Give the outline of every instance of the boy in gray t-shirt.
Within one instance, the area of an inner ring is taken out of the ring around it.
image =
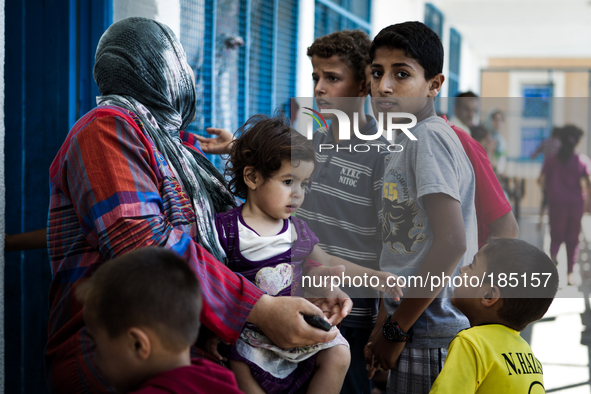
[[[472,167],[454,131],[434,111],[434,101],[445,78],[441,73],[443,62],[443,48],[437,35],[421,22],[408,22],[384,28],[374,39],[370,52],[374,112],[381,113],[404,112],[414,114],[419,122],[410,131],[417,139],[412,141],[406,133],[398,135],[394,142],[404,147],[401,152],[390,154],[387,160],[383,186],[383,218],[382,235],[383,247],[380,259],[380,268],[406,278],[413,276],[426,287],[420,288],[412,280],[407,283],[406,295],[400,302],[384,299],[375,328],[366,347],[366,360],[371,368],[370,376],[376,368],[389,369],[388,393],[428,393],[443,364],[449,343],[458,331],[469,326],[467,319],[450,304],[451,287],[438,284],[434,277],[448,276],[452,278],[458,274],[459,267],[469,264],[477,250],[477,229],[474,202],[475,179]]]

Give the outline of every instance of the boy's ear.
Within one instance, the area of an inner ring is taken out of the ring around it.
[[[445,76],[441,73],[440,73],[436,75],[429,81],[429,93],[428,97],[436,97],[440,91],[445,80]]]
[[[481,299],[481,304],[486,307],[491,307],[497,303],[500,299],[500,291],[498,287],[496,286],[491,286],[486,289],[484,294],[482,298]]]
[[[256,190],[257,186],[258,179],[259,177],[253,166],[246,166],[243,170],[243,178],[245,183],[248,188],[252,190]]]
[[[365,97],[368,95],[371,88],[371,84],[368,85],[367,80],[367,79],[364,81],[360,82],[359,93],[359,97]],[[369,81],[371,82],[371,78]]]
[[[142,360],[146,360],[150,355],[152,351],[152,344],[150,339],[147,333],[143,329],[136,327],[132,327],[127,330],[126,336],[127,334],[128,344],[132,347],[132,351],[138,359]]]

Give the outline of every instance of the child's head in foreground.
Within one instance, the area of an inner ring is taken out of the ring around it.
[[[317,38],[307,50],[307,54],[310,58],[313,68],[314,94],[318,108],[323,109],[336,108],[347,113],[363,111],[365,99],[369,92],[368,87],[369,48],[371,41],[366,33],[360,30],[345,30],[336,32]],[[336,120],[335,115],[327,113],[322,115],[327,119]],[[346,98],[351,98],[347,100],[335,100],[335,98]]]
[[[521,332],[527,325],[543,317],[553,300],[558,288],[558,275],[555,264],[543,251],[524,241],[516,239],[498,238],[489,241],[478,251],[471,265],[460,268],[460,276],[464,278],[463,286],[456,288],[451,302],[469,319],[471,326],[492,323],[502,324]]]
[[[263,213],[274,219],[287,219],[300,206],[304,199],[304,194],[316,164],[315,153],[312,143],[299,133],[290,127],[284,116],[268,117],[264,115],[254,115],[237,132],[238,137],[232,144],[230,158],[226,166],[226,175],[231,178],[229,184],[230,188],[235,195],[258,207]]]
[[[343,30],[316,39],[307,51],[307,56],[311,58],[313,69],[313,78],[315,85],[315,95],[331,97],[356,97],[361,94],[366,95],[363,91],[366,85],[367,77],[366,70],[370,63],[369,52],[371,41],[366,33],[360,30]]]
[[[173,252],[163,248],[150,247],[132,251],[122,256],[104,263],[88,280],[76,288],[77,299],[84,304],[83,312],[87,333],[95,343],[95,361],[106,380],[119,392],[133,391],[143,382],[159,372],[190,364],[189,348],[196,342],[200,325],[201,296],[197,279],[187,262]]]
[[[445,79],[442,73],[444,53],[440,38],[427,26],[420,22],[405,22],[387,27],[380,31],[371,44],[370,50],[372,83],[371,88],[375,109],[379,112],[409,112],[415,114],[420,112],[423,108],[428,106],[433,107],[433,100],[424,100],[423,98],[433,98],[437,96]],[[418,99],[389,100],[382,98],[422,98]],[[426,108],[430,110],[435,111],[431,108]]]

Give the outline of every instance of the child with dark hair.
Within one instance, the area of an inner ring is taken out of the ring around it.
[[[544,162],[557,154],[560,148],[561,144],[560,134],[562,129],[561,127],[554,127],[552,130],[551,136],[545,139],[538,147],[530,156],[531,159],[536,159],[541,153],[543,156]],[[545,214],[545,210],[547,205],[547,195],[546,191],[544,187],[542,187],[542,200],[540,208],[540,216],[539,221],[538,228],[541,228],[543,224],[543,219]],[[538,183],[540,183],[540,179],[538,179]]]
[[[472,137],[482,146],[485,151],[490,162],[494,164],[494,158],[496,146],[497,144],[488,129],[483,126],[472,126],[469,130]]]
[[[552,261],[544,252],[522,240],[512,239],[492,239],[476,255],[471,265],[460,268],[460,274],[464,278],[463,285],[455,289],[451,303],[469,318],[471,328],[459,332],[450,345],[445,364],[430,393],[523,393],[544,392],[542,365],[533,354],[530,345],[518,334],[529,324],[543,317],[552,302],[558,287],[558,273]]]
[[[575,149],[584,132],[574,125],[566,125],[560,132],[561,145],[556,155],[545,160],[539,182],[547,193],[551,242],[550,252],[552,259],[556,262],[557,253],[562,243],[566,243],[568,269],[568,285],[576,284],[573,275],[573,268],[577,259],[581,221],[584,211],[585,192],[581,184],[583,180],[587,189],[591,183],[590,175],[591,171],[589,159],[585,154],[576,154]]]
[[[397,297],[402,294],[399,288],[389,288],[386,284],[391,274],[364,268],[325,253],[317,244],[319,240],[302,220],[292,216],[300,207],[316,164],[314,148],[311,142],[290,127],[283,117],[269,118],[263,115],[255,115],[237,133],[238,137],[232,144],[225,174],[231,177],[230,188],[235,195],[246,199],[242,206],[217,215],[216,225],[220,243],[226,253],[228,267],[244,276],[272,296],[303,296],[300,285],[304,259],[308,258],[325,266],[344,266],[350,276],[375,276],[381,279],[377,287]],[[310,380],[307,392],[327,394],[339,392],[349,365],[350,355],[347,341],[339,334],[333,341],[300,348],[284,349],[277,347],[255,326],[247,324],[230,354],[230,367],[235,372],[240,389],[248,393],[291,393],[299,390]],[[214,337],[207,341],[207,350],[218,357],[217,346],[220,340]]]
[[[469,264],[478,249],[477,226],[474,202],[475,184],[473,168],[457,136],[445,120],[436,115],[434,101],[445,79],[442,73],[443,63],[443,47],[437,34],[421,22],[408,22],[386,27],[375,37],[370,50],[372,61],[372,99],[375,111],[384,113],[399,112],[412,113],[418,122],[411,130],[417,140],[412,140],[404,133],[399,133],[393,143],[403,146],[403,153],[391,153],[388,157],[383,183],[383,216],[382,237],[383,247],[380,259],[380,268],[405,277],[418,276],[425,281],[428,275],[458,276],[460,267]],[[398,302],[388,297],[384,298],[376,326],[366,347],[366,359],[371,373],[378,368],[390,370],[387,391],[391,393],[428,393],[443,365],[449,343],[459,331],[469,326],[468,320],[450,303],[451,287],[447,285],[431,289],[409,288],[402,300]]]
[[[310,190],[298,214],[319,238],[323,249],[331,254],[373,269],[379,269],[381,214],[381,184],[385,166],[388,142],[382,137],[372,141],[361,140],[352,130],[340,130],[334,115],[323,113],[324,118],[332,120],[329,129],[319,128],[313,133],[313,142],[320,166],[312,177]],[[319,109],[337,108],[345,112],[352,121],[357,113],[360,134],[371,135],[378,133],[378,125],[373,116],[365,113],[366,96],[370,93],[371,83],[369,49],[372,42],[367,34],[359,30],[344,30],[317,38],[308,49],[307,53],[313,66],[314,96]],[[370,394],[372,388],[367,376],[363,354],[363,349],[373,328],[378,311],[379,294],[348,288],[342,288],[355,300],[352,312],[341,322],[340,331],[351,345],[351,363],[341,393]],[[370,152],[355,152],[350,147],[368,143],[375,145]],[[334,149],[320,151],[319,146],[334,145]],[[342,131],[349,138],[341,141]]]
[[[317,39],[313,43],[307,50],[307,56],[313,59],[312,64],[316,63],[316,60],[329,59],[337,61],[334,56],[338,57],[338,62],[346,66],[352,73],[354,78],[359,82],[361,82],[360,91],[365,87],[366,77],[366,67],[370,65],[369,52],[371,41],[366,33],[360,30],[346,30],[335,32]],[[356,95],[342,95],[338,97],[356,97]]]
[[[199,284],[195,275],[186,261],[173,252],[163,248],[150,247],[135,250],[113,260],[105,262],[88,280],[79,284],[76,289],[77,299],[84,304],[83,313],[86,326],[82,335],[94,343],[94,356],[101,373],[96,379],[105,379],[120,393],[134,392],[147,394],[161,392],[185,394],[218,392],[229,393],[241,393],[232,374],[217,364],[201,359],[190,360],[190,348],[196,341],[200,325],[199,318],[202,304]]]
[[[468,131],[471,127],[475,125],[474,121],[479,110],[479,103],[478,96],[474,93],[470,91],[458,93],[454,100],[454,115],[450,120],[451,123],[456,125],[466,131]]]

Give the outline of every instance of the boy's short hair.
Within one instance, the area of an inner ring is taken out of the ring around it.
[[[295,130],[290,127],[289,122],[283,115],[277,115],[272,117],[260,114],[252,116],[236,133],[239,137],[232,142],[230,157],[226,164],[225,175],[230,178],[229,188],[237,196],[246,199],[248,188],[244,180],[244,167],[251,166],[265,179],[272,177],[274,173],[281,168],[283,160],[291,160],[293,166],[298,166],[300,161],[312,161],[316,167],[315,151],[312,142]]]
[[[148,247],[133,251],[104,263],[91,277],[76,288],[76,296],[101,327],[105,328],[111,338],[117,337],[131,327],[147,327],[155,331],[164,346],[175,351],[180,351],[194,344],[199,333],[201,304],[200,286],[196,276],[187,262],[177,254],[165,248]]]
[[[494,284],[499,288],[503,301],[503,305],[499,312],[499,317],[520,332],[530,323],[543,317],[553,300],[558,288],[558,274],[554,262],[540,249],[522,240],[503,238],[493,238],[486,243],[483,253],[486,260],[487,270],[487,280],[492,273],[494,280]],[[517,286],[511,287],[516,282],[510,278],[516,278],[519,282]],[[502,280],[501,274],[505,274],[506,282]],[[539,282],[534,278],[539,278]]]
[[[440,38],[433,30],[423,23],[415,21],[416,22],[405,22],[389,26],[381,30],[372,42],[369,53],[371,59],[373,62],[376,50],[383,47],[390,49],[399,49],[405,52],[405,56],[415,59],[424,69],[425,80],[429,80],[438,74],[443,72],[444,52]]]
[[[369,55],[369,50],[371,43],[369,36],[363,31],[357,29],[355,30],[345,30],[332,33],[316,39],[313,43],[307,50],[307,57],[317,56],[321,58],[329,58],[335,55],[339,56],[353,72],[356,77],[359,81],[365,81],[365,69],[371,62]]]

